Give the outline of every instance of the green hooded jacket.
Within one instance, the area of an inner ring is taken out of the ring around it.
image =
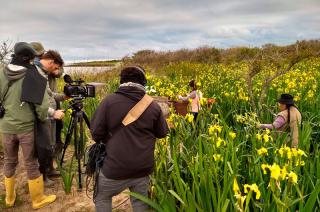
[[[48,96],[47,92],[45,92],[42,104],[33,106],[29,103],[21,102],[22,83],[25,76],[27,69],[24,67],[11,64],[5,66],[0,64],[0,98],[4,100],[3,105],[5,109],[5,113],[4,117],[0,119],[0,132],[10,134],[17,134],[32,131],[34,127],[35,115],[42,121],[46,120],[48,111],[49,103]],[[9,81],[12,81],[11,85],[8,90],[5,98],[3,98],[6,91],[8,87]]]

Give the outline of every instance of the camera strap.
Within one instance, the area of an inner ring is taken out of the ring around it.
[[[137,102],[135,106],[131,109],[130,110],[120,124],[116,127],[110,130],[106,139],[104,140],[106,141],[108,140],[122,128],[137,120],[141,115],[148,107],[152,102],[153,100],[153,98],[146,94],[145,94],[143,98]],[[121,95],[125,95],[123,94],[121,93]]]
[[[148,107],[152,102],[153,100],[153,98],[146,94],[145,94],[143,98],[131,109],[122,121],[122,123],[125,127],[126,126],[133,122],[137,120],[141,115]]]

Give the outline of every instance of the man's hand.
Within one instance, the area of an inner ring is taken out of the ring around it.
[[[56,110],[53,115],[54,120],[55,119],[59,119],[60,120],[64,118],[64,111],[62,110]]]

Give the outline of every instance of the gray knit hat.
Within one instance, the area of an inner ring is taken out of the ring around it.
[[[45,53],[45,50],[43,46],[40,42],[31,42],[30,44],[36,52],[36,56],[40,56]]]

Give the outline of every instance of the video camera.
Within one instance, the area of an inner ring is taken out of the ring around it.
[[[64,80],[67,84],[64,87],[64,94],[69,97],[73,98],[78,97],[84,98],[89,97],[95,97],[95,86],[93,85],[87,84],[83,85],[84,81],[82,79],[72,80],[72,78],[68,74],[64,75]]]

